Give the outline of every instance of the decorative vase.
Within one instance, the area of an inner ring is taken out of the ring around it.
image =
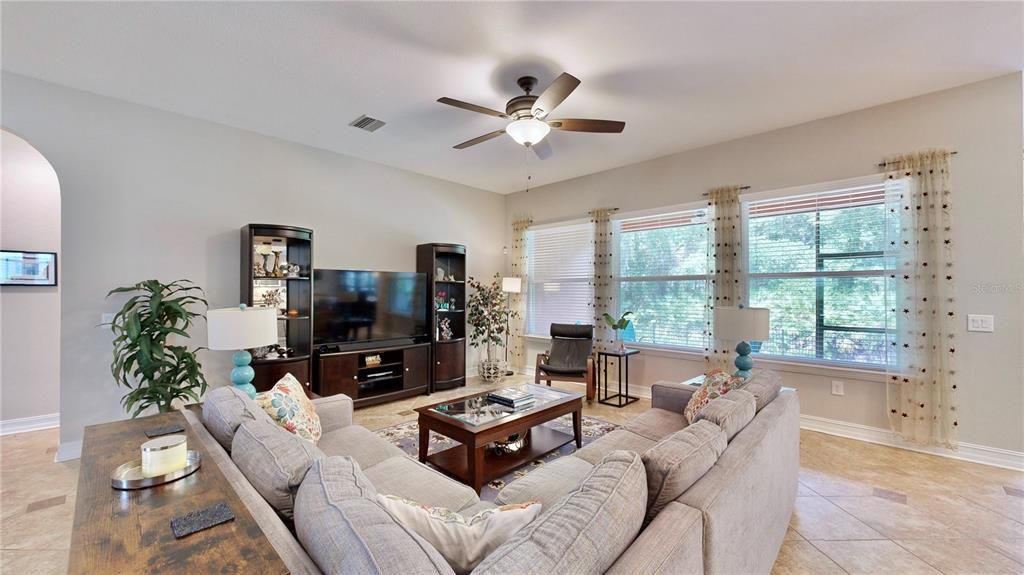
[[[479,362],[478,367],[479,374],[482,379],[488,382],[493,383],[502,381],[505,377],[506,365],[503,360],[492,360],[484,359]]]

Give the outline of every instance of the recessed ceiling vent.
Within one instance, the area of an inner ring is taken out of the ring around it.
[[[370,132],[374,132],[385,125],[385,122],[365,115],[361,115],[349,124],[350,126]]]

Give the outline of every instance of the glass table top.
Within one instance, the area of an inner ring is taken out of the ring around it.
[[[509,389],[533,393],[534,401],[531,405],[515,408],[497,403],[488,399],[487,394],[483,394],[455,400],[437,405],[431,411],[457,420],[469,425],[478,426],[488,424],[509,416],[533,410],[555,401],[561,400],[573,394],[555,389],[529,384],[495,389],[497,391]]]

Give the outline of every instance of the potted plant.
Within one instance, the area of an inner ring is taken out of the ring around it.
[[[190,349],[185,345],[174,345],[172,337],[189,338],[187,330],[202,313],[190,309],[197,305],[205,309],[207,304],[203,290],[188,280],[180,280],[165,284],[155,280],[147,280],[131,286],[112,289],[107,296],[123,293],[133,294],[109,324],[114,335],[111,371],[117,385],[127,387],[130,391],[123,396],[121,403],[134,419],[150,406],[156,406],[160,412],[169,412],[175,399],[192,399],[198,402],[208,386],[196,354],[199,348]]]
[[[624,343],[621,338],[619,331],[625,329],[629,326],[631,321],[628,317],[633,315],[633,312],[628,311],[624,313],[617,319],[607,313],[602,314],[604,319],[609,328],[613,330],[615,334],[616,346],[616,350],[620,351],[624,350]]]
[[[485,381],[492,382],[500,381],[504,378],[506,370],[505,361],[495,358],[495,347],[501,345],[508,319],[519,315],[507,308],[504,293],[502,292],[500,275],[496,274],[494,279],[490,284],[485,284],[471,277],[466,284],[475,291],[468,297],[466,305],[467,313],[467,322],[473,327],[470,336],[471,347],[485,346],[486,357],[479,364],[479,374]]]

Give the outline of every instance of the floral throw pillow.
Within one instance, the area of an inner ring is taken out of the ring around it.
[[[494,550],[537,517],[543,506],[537,502],[506,505],[484,510],[468,518],[446,508],[427,506],[398,496],[377,494],[378,502],[400,523],[418,534],[435,548],[445,559],[457,574],[469,573]]]
[[[306,395],[301,384],[296,378],[289,373],[276,383],[271,390],[257,394],[256,401],[261,408],[266,411],[276,424],[288,431],[314,444],[318,442],[322,433],[320,421],[313,404]]]
[[[688,422],[693,423],[698,413],[712,400],[742,386],[746,383],[746,379],[731,375],[720,369],[714,369],[705,374],[704,382],[698,390],[694,392],[684,410],[684,416]]]

